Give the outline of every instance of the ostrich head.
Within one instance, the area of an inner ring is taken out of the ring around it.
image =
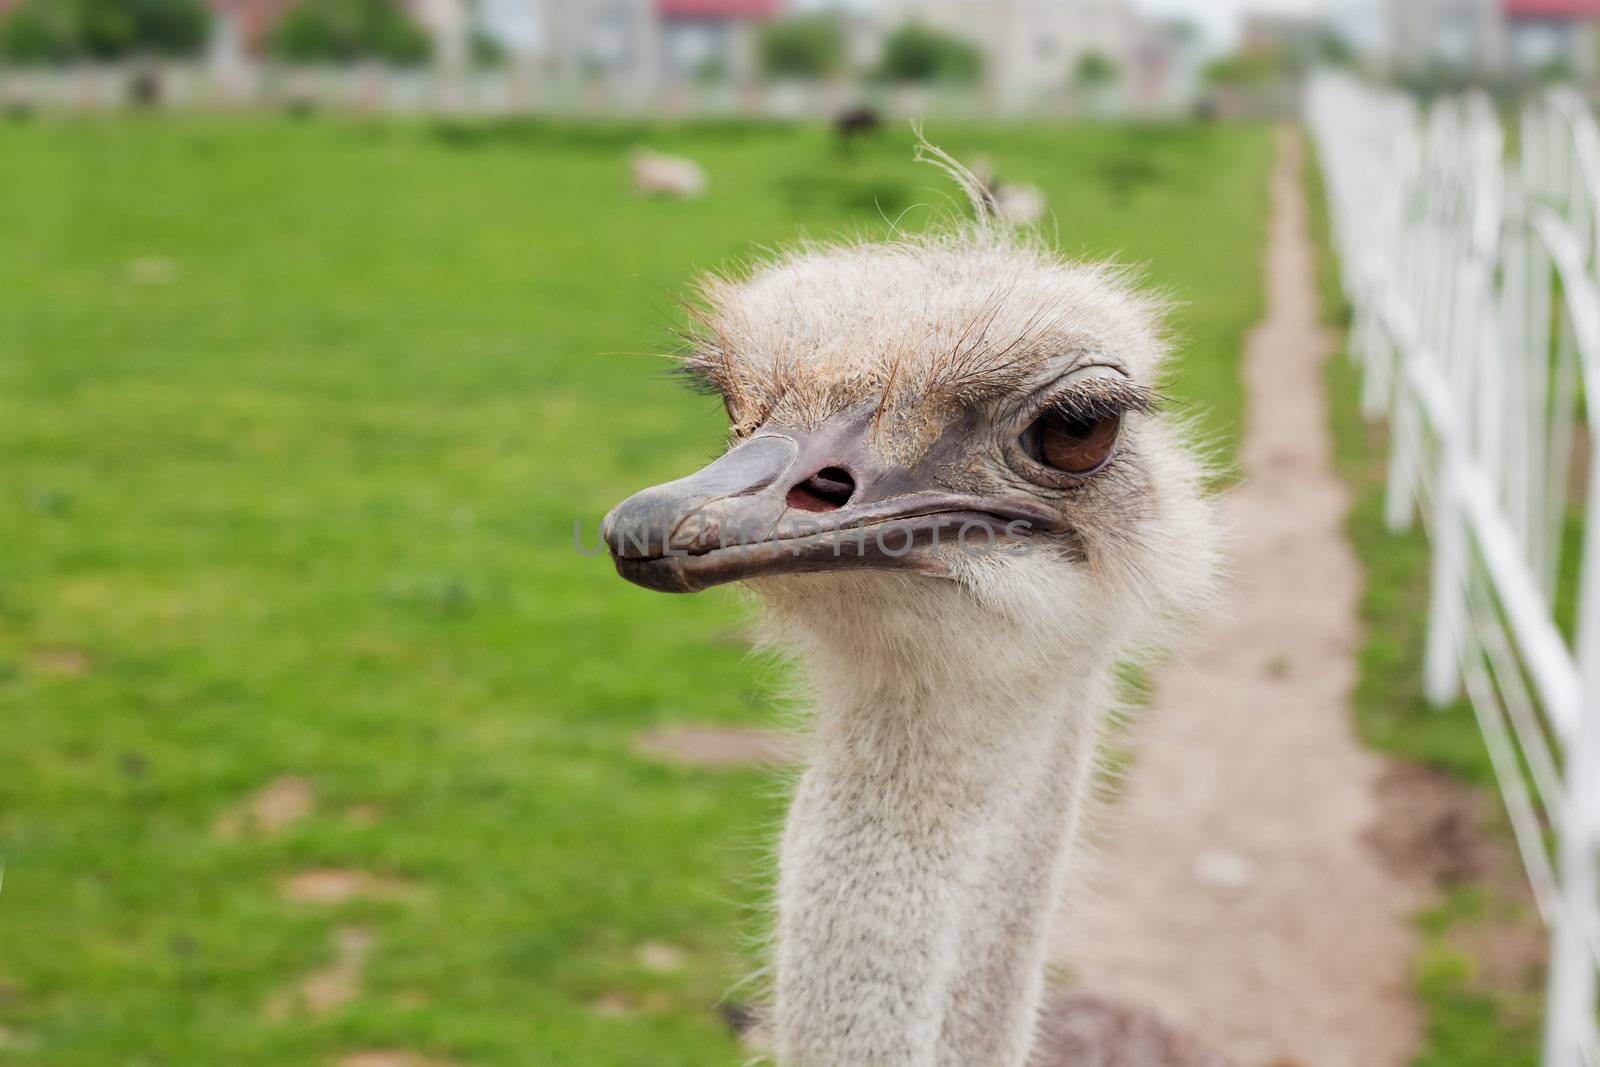
[[[982,222],[929,236],[793,249],[739,277],[704,281],[687,372],[724,401],[731,424],[729,449],[699,473],[637,493],[609,514],[602,529],[621,575],[648,588],[682,593],[739,581],[760,594],[776,637],[806,660],[816,701],[814,753],[797,787],[780,853],[776,1050],[785,1067],[833,1067],[845,1063],[1022,1065],[1031,1049],[1047,939],[1118,656],[1205,593],[1215,567],[1217,533],[1201,470],[1156,395],[1165,342],[1159,304],[1115,268],[1067,263],[1037,241]],[[981,210],[988,202],[974,178],[948,163]]]
[[[1167,349],[1158,302],[1113,267],[1067,263],[1035,241],[982,224],[934,236],[796,249],[738,277],[702,281],[694,348],[684,367],[696,382],[723,398],[731,424],[731,446],[719,459],[689,477],[645,490],[612,510],[603,531],[621,575],[648,588],[683,593],[741,580],[765,598],[776,619],[810,632],[847,633],[849,621],[894,630],[961,604],[996,623],[1104,646],[1121,645],[1195,600],[1213,573],[1215,534],[1200,468],[1156,396],[1159,369]]]

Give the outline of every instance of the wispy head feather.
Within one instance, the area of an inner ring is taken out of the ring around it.
[[[912,120],[911,128],[916,139],[914,158],[916,162],[929,164],[939,169],[956,182],[966,195],[981,226],[992,225],[998,217],[997,206],[992,191],[973,171],[943,149],[935,145],[926,138],[921,120]]]

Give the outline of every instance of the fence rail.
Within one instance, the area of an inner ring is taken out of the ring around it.
[[[1557,90],[1525,108],[1517,121],[1517,150],[1509,157],[1500,118],[1484,96],[1470,95],[1443,101],[1424,112],[1406,97],[1329,74],[1314,81],[1307,98],[1307,117],[1324,168],[1333,230],[1352,313],[1351,351],[1363,368],[1363,412],[1393,426],[1386,515],[1391,528],[1405,529],[1420,517],[1430,531],[1432,565],[1425,681],[1429,700],[1444,705],[1464,691],[1478,718],[1540,912],[1552,930],[1544,1051],[1548,1067],[1600,1066],[1596,974],[1600,964],[1600,465],[1591,454],[1600,436],[1600,126],[1576,94]]]
[[[865,102],[889,116],[971,118],[1017,115],[1169,116],[1182,113],[1192,102],[1190,88],[1177,84],[1164,93],[1112,95],[1090,99],[1048,94],[1031,101],[1003,102],[961,86],[907,84],[883,86],[842,82],[652,80],[632,71],[563,75],[538,62],[452,69],[440,66],[396,67],[373,63],[298,66],[258,60],[227,68],[189,61],[137,61],[39,67],[8,65],[0,58],[0,110],[98,113],[133,107],[207,111],[286,107],[375,114],[446,114],[502,116],[738,117],[783,120],[830,118],[849,106]],[[1271,109],[1279,103],[1266,95],[1239,104]]]

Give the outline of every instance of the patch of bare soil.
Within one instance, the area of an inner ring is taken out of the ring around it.
[[[452,1067],[451,1062],[431,1058],[413,1052],[394,1050],[382,1050],[374,1049],[354,1052],[340,1058],[336,1063],[336,1067]]]
[[[302,984],[300,994],[305,1007],[312,1015],[325,1015],[359,996],[364,969],[372,946],[372,936],[360,927],[341,928],[335,935],[335,958],[327,967],[308,976]]]
[[[625,1017],[634,1013],[634,1006],[632,1000],[625,994],[613,992],[604,994],[592,1001],[589,1006],[590,1010],[596,1014],[607,1017]]]
[[[336,904],[356,899],[381,900],[404,900],[416,895],[415,886],[401,880],[352,869],[320,868],[303,871],[290,876],[281,883],[281,891],[286,898],[299,903],[320,904]]]
[[[1537,994],[1542,990],[1549,952],[1549,932],[1539,917],[1537,903],[1516,850],[1505,836],[1485,829],[1493,808],[1493,800],[1430,768],[1401,764],[1393,766],[1377,787],[1383,818],[1369,830],[1368,839],[1383,859],[1398,873],[1443,889],[1471,883],[1480,894],[1481,908],[1470,918],[1457,919],[1445,934],[1448,943],[1465,957],[1471,966],[1471,988],[1495,997],[1502,1010],[1538,1013]]]
[[[169,285],[178,279],[180,267],[176,260],[165,256],[147,256],[132,259],[126,262],[124,270],[127,280],[136,285]]]
[[[375,825],[382,817],[383,811],[377,804],[363,803],[350,806],[344,813],[345,820],[352,826],[365,827]]]
[[[1033,1067],[1230,1067],[1227,1060],[1200,1045],[1195,1039],[1174,1029],[1152,1012],[1088,995],[1075,995],[1048,1007],[1041,1022],[1039,1041],[1033,1056]]]
[[[372,935],[361,927],[345,927],[336,931],[333,940],[334,957],[330,963],[306,976],[291,989],[275,996],[265,1006],[264,1013],[269,1019],[282,1020],[298,1013],[324,1017],[360,995],[365,966],[372,947]]]
[[[635,953],[636,958],[641,966],[648,970],[660,973],[670,973],[682,970],[688,961],[688,955],[685,950],[676,946],[659,942],[645,942],[638,947]]]
[[[642,1013],[659,1013],[669,1010],[672,1006],[671,998],[665,993],[657,992],[640,995],[621,991],[612,991],[601,995],[590,1002],[589,1009],[597,1015],[609,1017],[627,1017]]]
[[[1457,884],[1480,881],[1503,866],[1503,849],[1482,831],[1486,800],[1474,791],[1435,769],[1413,764],[1394,763],[1387,768],[1374,788],[1381,813],[1364,837],[1387,866],[1397,874],[1442,888]]]
[[[1550,946],[1549,934],[1533,914],[1499,915],[1485,922],[1454,928],[1449,935],[1450,943],[1468,957],[1473,966],[1472,987],[1480,993],[1522,995],[1537,994],[1543,987]]]
[[[1331,346],[1320,325],[1300,177],[1302,147],[1295,133],[1285,132],[1274,177],[1266,317],[1249,339],[1245,370],[1249,409],[1241,456],[1247,480],[1224,501],[1233,527],[1234,579],[1188,654],[1155,678],[1153,707],[1139,716],[1132,740],[1137,754],[1118,802],[1106,812],[1085,891],[1064,907],[1056,955],[1083,991],[1148,1010],[1240,1067],[1403,1067],[1417,1045],[1421,1020],[1410,991],[1417,936],[1408,919],[1432,890],[1394,871],[1370,842],[1377,831],[1413,858],[1454,842],[1455,826],[1443,807],[1434,832],[1372,828],[1394,816],[1380,799],[1389,764],[1357,742],[1348,710],[1360,634],[1356,610],[1362,575],[1344,536],[1348,495],[1333,470],[1321,371]]]
[[[242,803],[222,813],[213,824],[214,835],[225,840],[235,840],[247,832],[262,836],[274,836],[312,814],[315,806],[315,792],[310,782],[304,777],[289,775],[274,780],[253,794]]]
[[[707,726],[673,726],[645,732],[637,739],[636,748],[640,753],[655,759],[691,766],[721,768],[764,765],[779,766],[798,763],[804,755],[798,740],[778,731],[753,728]]]
[[[92,661],[88,654],[80,649],[59,646],[35,649],[30,656],[31,665],[39,674],[57,677],[81,677],[89,673],[92,666]]]

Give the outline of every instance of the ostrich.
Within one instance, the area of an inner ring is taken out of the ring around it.
[[[988,211],[997,221],[1024,228],[1037,228],[1043,220],[1047,209],[1047,201],[1043,192],[1037,185],[1001,179],[992,158],[985,154],[979,156],[968,166],[968,170],[986,192],[988,199]]]
[[[686,199],[696,199],[704,195],[707,185],[706,173],[699,164],[689,158],[665,155],[643,148],[634,153],[631,160],[631,175],[635,191],[643,195],[656,195]]]
[[[1157,405],[1157,371],[1167,350],[1159,302],[1115,267],[1066,263],[1036,239],[985,219],[982,185],[941,152],[981,216],[931,235],[790,249],[738,275],[703,280],[686,372],[723,399],[731,422],[729,449],[697,474],[638,492],[607,515],[602,531],[621,576],[656,591],[687,592],[739,581],[762,600],[767,637],[796,655],[813,702],[814,736],[780,842],[772,1026],[781,1067],[1021,1067],[1033,1050],[1049,930],[1091,788],[1097,749],[1113,698],[1113,668],[1132,651],[1169,638],[1174,623],[1205,600],[1217,562],[1217,519],[1181,427]]]

